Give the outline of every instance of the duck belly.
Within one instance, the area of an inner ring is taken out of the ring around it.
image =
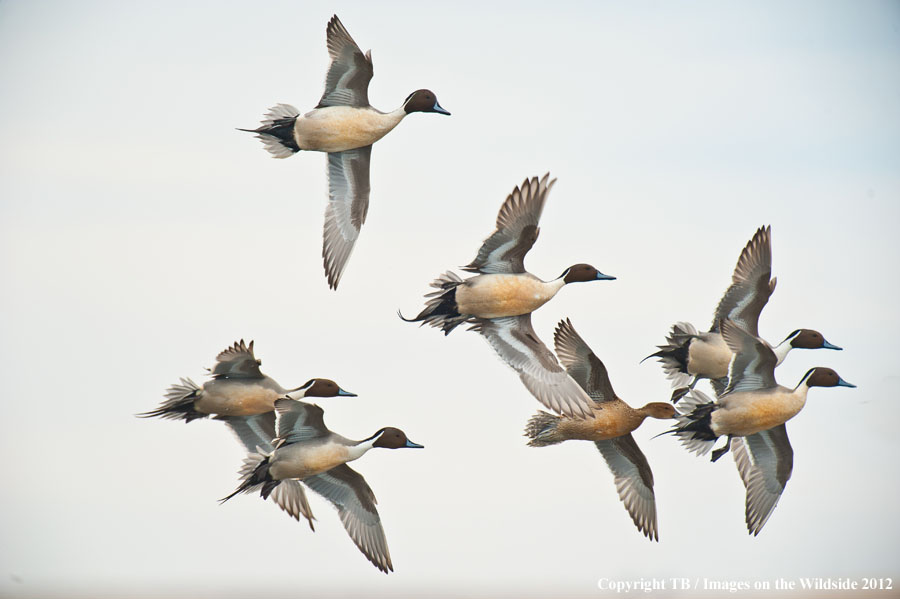
[[[496,318],[521,315],[531,313],[552,298],[561,286],[557,287],[526,274],[491,274],[474,277],[456,288],[456,298],[457,308],[460,314],[470,315],[482,318]]]
[[[746,436],[766,430],[784,423],[799,413],[805,403],[804,399],[798,398],[788,390],[780,390],[767,394],[734,394],[726,396],[728,404],[713,412],[711,426],[714,432],[720,435]]]
[[[330,152],[339,152],[370,145],[379,140],[396,126],[403,117],[392,113],[384,114],[369,108],[340,106],[317,108],[295,120],[294,131],[295,141],[302,150]]]
[[[709,378],[716,379],[728,376],[728,369],[732,354],[721,335],[717,333],[708,333],[692,339],[688,349],[688,361],[687,365],[688,373],[692,375],[697,375]]]
[[[195,408],[201,412],[211,414],[235,416],[246,416],[260,414],[274,410],[274,401],[282,397],[282,393],[265,385],[241,383],[230,381],[212,381],[204,386],[203,390],[195,404]]]
[[[302,443],[297,443],[278,449],[273,457],[269,469],[270,474],[275,480],[280,480],[296,478],[300,479],[322,473],[348,461],[349,453],[346,446],[330,443],[313,445]]]

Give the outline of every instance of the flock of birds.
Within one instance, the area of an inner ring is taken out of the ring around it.
[[[523,260],[538,238],[540,216],[555,181],[546,176],[527,179],[513,190],[500,208],[495,230],[483,243],[473,261],[462,269],[475,274],[465,280],[449,270],[433,281],[422,312],[406,320],[439,328],[447,335],[463,322],[483,336],[502,359],[518,373],[527,390],[551,412],[540,411],[528,421],[525,431],[530,446],[541,447],[569,440],[592,440],[614,475],[617,492],[638,530],[651,540],[659,540],[652,471],[631,433],[648,417],[677,421],[665,434],[674,434],[688,450],[704,456],[721,436],[726,444],[712,453],[713,462],[731,448],[746,491],[746,521],[750,534],[758,534],[771,514],[791,475],[793,454],[784,423],[802,410],[810,387],[852,386],[827,367],[811,368],[793,389],[776,384],[774,370],[793,348],[839,349],[814,330],[798,329],[775,347],[758,336],[758,319],[777,282],[771,275],[771,228],[760,228],[742,251],[729,286],[716,309],[710,331],[702,332],[684,321],[673,325],[665,343],[655,352],[674,388],[670,402],[653,402],[635,410],[615,394],[605,367],[567,318],[559,323],[554,334],[555,355],[536,335],[530,314],[553,298],[568,283],[616,279],[587,264],[572,265],[548,282],[526,272]],[[236,490],[221,501],[242,493],[259,493],[299,521],[302,516],[314,531],[314,518],[304,490],[308,488],[333,504],[350,538],[369,561],[385,573],[394,570],[373,492],[362,476],[347,465],[374,448],[423,448],[398,429],[385,426],[364,440],[350,440],[326,428],[323,409],[308,399],[354,395],[331,380],[318,378],[289,390],[262,373],[252,345],[241,340],[219,354],[208,381],[201,386],[186,378],[169,388],[160,407],[138,416],[190,421],[209,417],[225,422],[248,451]],[[413,91],[398,109],[384,114],[368,105],[367,88],[373,73],[371,52],[363,54],[335,15],[327,24],[327,44],[331,62],[320,104],[306,115],[283,103],[271,108],[255,132],[271,154],[280,159],[303,150],[328,152],[329,203],[326,211],[322,254],[328,286],[336,290],[368,210],[370,147],[413,111],[447,114],[430,90]],[[716,400],[694,387],[700,379],[710,379]]]

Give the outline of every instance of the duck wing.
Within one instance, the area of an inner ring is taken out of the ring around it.
[[[253,351],[253,341],[246,345],[243,339],[218,354],[215,365],[209,374],[215,379],[265,379],[259,368],[261,361],[255,358]]]
[[[630,433],[613,439],[596,441],[595,444],[614,475],[616,488],[619,496],[635,525],[647,538],[658,541],[657,522],[653,475],[645,456]]]
[[[729,366],[729,382],[723,396],[736,391],[751,391],[771,388],[777,386],[774,375],[777,359],[773,351],[765,341],[747,332],[731,320],[727,319],[721,323],[721,334],[729,348],[734,353]]]
[[[592,414],[591,406],[594,402],[590,398],[572,377],[560,366],[555,357],[536,335],[532,326],[530,313],[517,316],[489,319],[477,319],[470,329],[481,333],[502,359],[519,374],[521,380],[534,397],[548,408],[564,415],[574,417],[586,417]]]
[[[276,435],[276,416],[275,411],[249,416],[231,416],[221,415],[214,417],[224,422],[249,452],[255,452],[259,448],[266,452],[271,452],[273,448],[272,442]]]
[[[343,106],[364,107],[369,106],[367,89],[373,74],[373,67],[370,50],[364,55],[336,15],[333,15],[326,28],[327,46],[331,61],[325,82],[325,89],[317,108],[332,106]]]
[[[371,145],[328,154],[329,201],[325,213],[323,244],[322,252],[325,271],[329,286],[333,289],[337,287],[366,217],[369,203],[370,185],[369,181]]]
[[[315,492],[331,502],[338,511],[342,524],[354,543],[372,564],[385,573],[393,570],[390,555],[378,512],[375,506],[376,500],[373,492],[362,476],[344,463],[323,473],[302,479],[303,483]]]
[[[520,187],[514,188],[501,207],[496,222],[496,230],[483,243],[475,259],[462,269],[471,272],[479,272],[484,274],[499,273],[525,273],[524,258],[539,236],[538,223],[548,194],[557,179],[549,180],[549,173],[539,180],[536,176],[524,181]]]
[[[587,393],[591,398],[600,403],[617,399],[609,379],[607,368],[575,330],[569,319],[559,321],[554,336],[554,343],[557,356],[568,373]]]
[[[737,468],[746,489],[746,504],[745,515],[748,532],[754,536],[758,535],[774,510],[792,473],[793,461],[793,451],[787,434],[785,424],[744,437],[733,437],[732,442],[732,450]]]
[[[283,398],[275,401],[275,410],[277,414],[277,439],[272,443],[275,447],[327,436],[331,433],[325,426],[323,417],[324,411],[317,405],[290,399]]]
[[[758,323],[760,314],[776,286],[776,279],[772,278],[771,227],[767,226],[759,228],[743,250],[733,273],[731,284],[721,299],[716,309],[711,331],[718,331],[721,321],[727,318],[735,322],[752,335],[758,336]]]

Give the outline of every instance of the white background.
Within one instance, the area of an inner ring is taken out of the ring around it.
[[[0,436],[0,594],[296,593],[595,595],[598,578],[705,577],[725,580],[809,576],[890,576],[898,573],[897,366],[900,191],[900,6],[895,2],[540,2],[493,4],[478,2],[10,2],[0,3],[0,362],[4,382]],[[859,389],[812,389],[806,409],[788,426],[795,453],[794,477],[760,537],[746,535],[743,490],[730,456],[715,464],[686,453],[672,438],[649,439],[667,424],[650,420],[634,434],[655,472],[660,543],[641,537],[617,499],[611,476],[593,445],[578,441],[543,449],[527,448],[521,431],[538,404],[479,336],[459,329],[449,336],[400,322],[395,311],[415,315],[434,275],[471,261],[513,185],[549,170],[558,180],[544,212],[541,237],[526,260],[530,272],[549,280],[576,262],[588,262],[619,280],[570,286],[534,315],[535,330],[548,343],[557,320],[567,316],[609,368],[614,389],[633,406],[668,398],[670,388],[656,363],[639,364],[678,319],[706,327],[743,246],[759,225],[772,224],[777,289],[760,320],[761,335],[776,343],[796,327],[814,327],[845,351],[794,352],[776,375],[791,388],[812,365],[831,366]],[[332,378],[359,398],[322,400],[328,426],[350,438],[365,438],[384,425],[399,426],[425,451],[374,451],[355,464],[376,492],[396,571],[387,577],[364,561],[327,502],[310,498],[319,523],[315,534],[256,497],[215,503],[235,487],[242,449],[220,423],[138,420],[181,375],[199,381],[218,352],[239,338],[254,339],[264,372],[291,388],[317,375]],[[336,12],[364,51],[372,47],[375,70],[369,96],[374,107],[392,111],[416,88],[429,87],[452,116],[413,114],[373,149],[369,216],[338,292],[326,288],[320,257],[326,183],[324,155],[311,153],[274,161],[242,127],[254,127],[267,107],[283,101],[307,110],[318,102],[326,69],[325,23]]]

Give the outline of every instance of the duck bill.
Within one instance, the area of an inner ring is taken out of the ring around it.
[[[432,111],[441,114],[449,116],[451,115],[451,113],[440,106],[438,102],[435,102],[434,107],[433,105]]]
[[[598,271],[596,278],[598,280],[616,280],[616,278],[617,277],[604,274]]]
[[[856,388],[857,386],[844,380],[840,377],[839,380],[837,384],[837,386],[843,386],[851,388]]]
[[[412,441],[407,439],[405,446],[405,447],[410,448],[424,448],[424,446],[413,442]]]
[[[357,397],[357,394],[343,390],[343,389],[339,388],[337,395],[339,396],[352,397]]]
[[[837,350],[842,350],[843,348],[830,343],[826,340],[823,340],[822,348],[826,349]]]

